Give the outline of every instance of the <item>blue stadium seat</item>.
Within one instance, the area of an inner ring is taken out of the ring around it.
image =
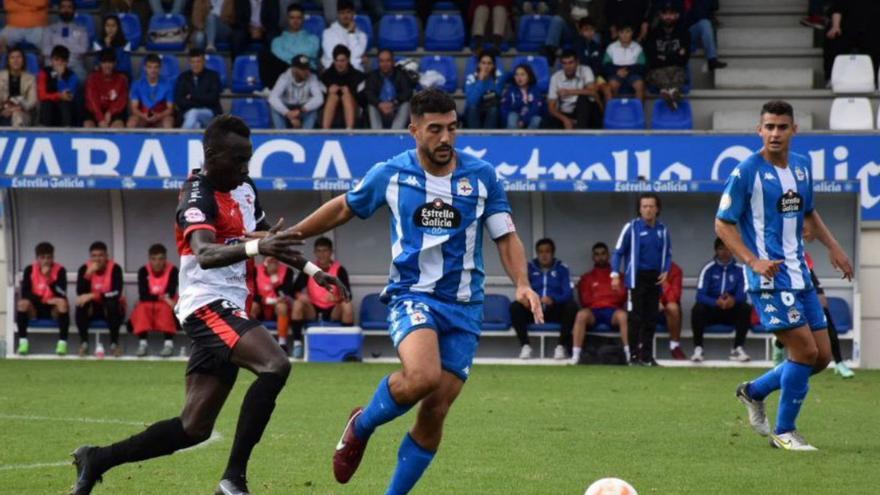
[[[141,22],[137,15],[132,13],[118,13],[123,33],[130,44],[132,51],[136,50],[141,46],[142,40]]]
[[[267,101],[262,99],[248,98],[238,98],[233,100],[231,109],[231,113],[241,118],[253,129],[267,129],[271,127],[269,108]]]
[[[159,54],[161,61],[162,61],[161,76],[169,80],[174,84],[181,71],[179,62],[176,56],[169,54]]]
[[[181,38],[180,41],[172,41],[157,36],[157,34],[164,32],[172,32],[186,29],[186,19],[183,15],[177,14],[157,14],[152,17],[149,23],[146,49],[154,51],[182,51],[186,44],[185,37]]]
[[[385,0],[383,2],[385,10],[393,11],[396,10],[415,10],[415,4],[414,0]]]
[[[652,122],[652,129],[667,130],[689,130],[693,129],[693,121],[691,105],[688,101],[684,100],[678,104],[678,108],[674,111],[669,107],[665,101],[659,99],[654,103]]]
[[[94,19],[92,15],[88,14],[81,13],[77,13],[74,18],[74,23],[81,26],[86,30],[88,34],[90,47],[92,43],[94,43],[96,39],[96,29]]]
[[[421,59],[419,67],[419,73],[424,73],[429,70],[434,70],[442,74],[445,78],[445,83],[441,88],[448,93],[454,93],[458,86],[457,64],[452,56],[433,55],[432,56],[426,56]]]
[[[433,14],[428,17],[425,33],[424,49],[431,51],[458,51],[463,49],[465,41],[465,28],[463,20],[460,15],[439,14]]]
[[[503,295],[493,294],[486,294],[484,298],[483,307],[483,315],[482,330],[487,331],[505,331],[511,328],[510,306],[511,302],[509,298]]]
[[[25,70],[30,73],[36,75],[40,72],[40,68],[38,56],[35,52],[25,52]],[[7,58],[4,54],[4,56],[0,57],[0,70],[5,69],[7,64]]]
[[[543,15],[528,15],[521,17],[517,34],[517,50],[520,52],[532,52],[540,50],[544,45],[551,20],[551,16]]]
[[[125,74],[129,77],[130,81],[133,77],[133,68],[132,61],[130,53],[124,50],[117,49],[116,53],[117,57],[116,62],[116,70]]]
[[[609,101],[606,106],[604,120],[604,129],[645,129],[645,119],[644,112],[641,101],[637,99],[625,98],[616,98]]]
[[[513,61],[511,68],[511,73],[514,68],[523,63],[530,65],[534,72],[537,80],[537,88],[543,93],[548,92],[551,72],[547,59],[543,56],[535,56],[529,55],[527,56],[517,56]]]
[[[359,313],[360,327],[365,330],[387,330],[389,326],[388,320],[389,310],[386,304],[380,302],[380,294],[374,293],[365,296],[361,302],[360,312]]]
[[[233,65],[231,87],[233,92],[240,93],[251,93],[262,89],[262,83],[260,79],[258,62],[256,55],[241,55],[235,58]]]
[[[827,297],[828,306],[829,312],[839,335],[847,333],[853,329],[853,319],[851,310],[847,301],[839,297]]]
[[[457,11],[458,9],[454,2],[448,1],[440,1],[434,3],[433,11]]]
[[[464,72],[465,78],[469,75],[477,72],[478,60],[476,56],[473,56],[467,59]],[[496,77],[502,78],[506,77],[506,70],[504,66],[504,62],[502,56],[495,56],[496,72]]]
[[[306,14],[304,20],[303,29],[317,36],[321,40],[323,32],[326,27],[325,19],[324,19],[323,15],[316,15]]]
[[[419,40],[419,29],[418,22],[415,16],[411,15],[393,14],[387,14],[382,17],[379,27],[379,47],[383,49],[389,49],[397,51],[413,51],[417,49]]]
[[[81,10],[84,9],[97,9],[99,6],[99,0],[75,0],[74,4],[76,8]]]
[[[228,79],[227,74],[227,66],[225,61],[225,57],[217,54],[206,54],[206,68],[213,70],[219,74],[221,86],[221,90],[226,88]]]
[[[370,49],[374,47],[374,39],[373,27],[371,19],[366,15],[359,14],[355,16],[355,23],[358,29],[362,31],[366,34],[368,43],[367,47]]]

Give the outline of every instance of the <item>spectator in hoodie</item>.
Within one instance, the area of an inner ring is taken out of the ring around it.
[[[642,76],[645,68],[645,56],[641,46],[632,39],[633,31],[630,26],[623,26],[618,29],[618,40],[612,43],[607,47],[603,62],[605,76],[609,83],[603,88],[606,101],[615,98],[619,93],[630,94],[635,93],[636,98],[644,102],[645,95],[645,84]]]
[[[182,129],[199,129],[206,128],[208,124],[215,116],[223,113],[220,103],[221,84],[219,74],[212,70],[205,67],[205,51],[194,47],[189,52],[189,63],[190,69],[180,74],[176,81],[174,101],[182,119]]]
[[[409,101],[412,96],[412,85],[407,75],[395,65],[393,51],[385,49],[378,52],[378,69],[372,72],[367,76],[365,90],[370,125],[371,129],[405,129],[409,122],[410,105]]]
[[[589,67],[592,71],[594,75],[601,77],[603,70],[604,49],[602,44],[599,40],[596,21],[591,17],[584,17],[578,21],[578,35],[573,44],[573,49],[577,56],[579,64]]]
[[[174,89],[169,81],[160,76],[161,60],[157,54],[150,54],[145,57],[144,70],[145,74],[132,85],[130,93],[130,116],[127,124],[127,128],[172,128],[174,124]]]
[[[570,272],[566,264],[555,258],[555,243],[549,238],[537,240],[536,247],[537,257],[529,263],[528,270],[531,287],[541,296],[545,322],[560,323],[561,327],[559,343],[554,350],[554,359],[561,360],[566,358],[566,347],[571,346],[571,333],[578,308],[573,296]],[[534,321],[530,309],[516,301],[511,304],[511,320],[521,346],[520,359],[532,358],[532,350],[529,343],[527,326]]]
[[[347,129],[353,129],[360,114],[364,88],[365,74],[351,66],[351,51],[344,45],[337,45],[333,50],[333,64],[321,74],[321,81],[327,89],[325,104],[322,119],[322,128],[326,129],[343,127]]]
[[[41,125],[45,127],[69,127],[73,126],[75,114],[74,109],[74,100],[79,89],[80,81],[76,74],[68,66],[70,51],[64,46],[59,45],[53,48],[51,54],[51,65],[42,69],[38,75],[37,88],[38,99],[40,103],[39,117]]]
[[[561,55],[560,60],[562,68],[551,77],[547,99],[549,114],[545,120],[545,127],[553,129],[585,129],[601,127],[601,111],[598,105],[597,100],[599,95],[594,74],[588,66],[580,65],[577,56],[574,51],[568,50]]]
[[[683,88],[687,79],[687,67],[691,43],[690,34],[679,22],[680,13],[675,2],[667,1],[661,6],[659,14],[660,23],[650,32],[646,42],[648,68],[647,79],[650,84],[658,88],[661,96],[674,111],[682,98]]]
[[[471,129],[498,129],[499,106],[504,84],[502,79],[497,77],[494,53],[485,52],[480,55],[476,72],[468,75],[465,84],[465,122],[467,127]]]
[[[536,78],[532,68],[527,64],[521,64],[514,69],[512,84],[504,91],[501,102],[501,109],[502,121],[508,129],[537,129],[541,127],[546,101],[536,87]]]
[[[322,34],[322,41],[323,57],[321,61],[323,67],[328,68],[332,65],[335,59],[333,54],[336,46],[342,45],[348,48],[350,63],[356,70],[363,72],[363,59],[367,48],[368,40],[366,34],[358,28],[355,19],[355,10],[351,1],[342,0],[337,3],[337,20],[330,25]]]
[[[305,55],[312,63],[312,71],[317,69],[316,62],[319,56],[320,44],[318,37],[303,28],[305,16],[303,6],[293,3],[287,9],[287,17],[288,29],[272,40],[270,49],[260,53],[259,58],[260,77],[263,84],[267,87],[274,87],[275,83],[280,76],[289,69],[291,61],[298,55]]]
[[[101,51],[99,58],[100,67],[97,71],[92,72],[86,82],[85,89],[86,94],[85,98],[87,115],[84,121],[84,127],[117,128],[123,128],[125,124],[125,113],[128,102],[129,86],[127,77],[116,69],[116,51],[112,48],[107,48]]]
[[[684,20],[683,25],[688,28],[692,39],[691,52],[696,50],[698,40],[703,46],[709,69],[712,70],[723,68],[727,66],[727,64],[718,60],[717,48],[714,29],[711,20],[714,4],[714,0],[688,0],[684,2],[682,11]]]
[[[116,53],[116,70],[126,75],[130,81],[133,75],[130,55],[131,45],[126,38],[121,26],[121,22],[118,15],[114,14],[110,14],[103,18],[101,35],[93,42],[92,49],[98,53],[107,48],[112,48]]]
[[[24,52],[19,48],[13,48],[8,51],[6,69],[0,71],[0,126],[26,127],[31,124],[37,101],[37,82],[35,76],[25,71],[25,59]]]
[[[75,72],[80,81],[85,80],[87,74],[83,62],[83,58],[90,48],[88,33],[85,28],[75,22],[75,5],[74,0],[60,0],[58,7],[58,14],[59,20],[47,27],[43,33],[41,48],[44,57],[49,57],[55,46],[65,46],[69,51],[69,68]]]
[[[275,129],[314,129],[317,121],[319,110],[324,101],[324,87],[315,75],[311,73],[311,60],[305,55],[300,54],[294,57],[289,70],[280,76],[273,87],[268,100],[272,110],[272,121]]]

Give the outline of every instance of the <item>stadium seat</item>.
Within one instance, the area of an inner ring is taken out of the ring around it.
[[[641,129],[645,129],[645,118],[641,100],[636,99],[626,98],[616,98],[609,101],[606,106],[604,120],[604,128],[623,130],[630,129],[634,130]]]
[[[465,78],[469,75],[477,72],[478,60],[476,56],[472,56],[466,60],[464,76]],[[496,77],[502,78],[506,76],[506,70],[504,66],[504,59],[500,56],[495,56],[496,72]]]
[[[95,42],[96,38],[96,29],[93,15],[81,13],[77,13],[74,18],[74,23],[81,26],[86,29],[89,38],[89,42],[90,46]]]
[[[511,72],[519,65],[524,63],[530,65],[534,72],[537,82],[537,87],[540,92],[544,93],[548,92],[551,73],[550,67],[547,60],[544,56],[535,56],[529,55],[527,56],[517,56],[513,61],[511,68]]]
[[[454,2],[448,1],[438,1],[440,2],[435,2],[434,7],[434,11],[457,11],[458,9]]]
[[[233,92],[240,93],[251,93],[262,89],[262,83],[260,79],[258,62],[256,55],[241,55],[236,57],[233,64],[231,86]]]
[[[266,129],[271,127],[269,108],[267,101],[262,99],[248,98],[238,98],[233,100],[231,109],[231,113],[241,118],[253,129]]]
[[[827,299],[829,312],[836,328],[838,334],[843,334],[848,332],[853,329],[853,316],[847,301],[839,297],[828,297]]]
[[[140,20],[136,14],[130,13],[119,13],[118,16],[119,17],[123,33],[128,41],[131,45],[131,50],[134,51],[140,47],[142,42],[142,33]]]
[[[457,64],[452,56],[434,55],[432,56],[426,56],[421,59],[419,67],[419,73],[422,74],[429,70],[433,70],[442,74],[445,78],[445,82],[442,88],[446,92],[451,93],[455,92],[458,86]]]
[[[414,0],[384,0],[383,4],[385,9],[390,11],[403,10],[415,10],[415,4]]]
[[[871,104],[868,98],[845,98],[835,98],[832,104],[829,120],[831,130],[869,130],[874,128],[874,119]]]
[[[503,295],[493,294],[486,294],[484,298],[483,307],[483,317],[482,330],[487,331],[505,331],[511,328],[510,306],[511,302],[509,298]]]
[[[677,110],[673,111],[663,100],[657,100],[654,105],[652,120],[652,129],[663,130],[689,130],[693,129],[693,123],[692,110],[689,102],[685,100],[679,102]]]
[[[874,91],[874,69],[870,55],[845,54],[836,56],[833,65],[831,77],[831,81],[832,91],[837,94],[866,93],[870,93]]]
[[[97,9],[99,6],[99,0],[75,0],[74,4],[76,8],[82,10]]]
[[[178,59],[175,55],[167,54],[158,54],[162,62],[161,76],[169,80],[174,84],[181,71]]]
[[[368,45],[367,43],[368,50],[374,47],[374,39],[373,27],[371,19],[366,15],[359,15],[361,14],[355,16],[355,21],[357,28],[364,32],[366,34]]]
[[[304,20],[303,29],[313,34],[321,40],[323,32],[326,27],[325,20],[323,15],[316,15],[306,14]]]
[[[387,14],[382,17],[379,27],[379,48],[400,51],[413,51],[417,49],[419,40],[419,31],[418,22],[415,16],[411,15],[393,14]]]
[[[431,51],[459,51],[463,49],[465,41],[465,29],[463,20],[460,15],[438,14],[433,14],[428,17],[425,33],[424,49]]]
[[[182,51],[186,45],[186,36],[179,36],[180,31],[185,31],[187,23],[185,16],[178,14],[159,14],[152,16],[149,24],[146,48],[153,51]],[[170,38],[165,35],[172,35]]]
[[[540,50],[544,45],[551,20],[551,16],[545,15],[527,15],[520,18],[519,27],[517,34],[517,50],[520,52],[534,52]]]
[[[228,78],[227,73],[227,66],[225,61],[225,57],[217,54],[206,54],[205,61],[206,59],[206,68],[213,70],[218,73],[221,85],[221,91],[227,87]]]
[[[360,312],[359,313],[360,327],[365,330],[386,330],[389,326],[388,320],[389,310],[386,304],[381,303],[379,293],[373,293],[365,296],[361,302]]]
[[[562,326],[558,323],[552,323],[536,324],[532,323],[534,324],[529,324],[527,328],[528,332],[538,332],[555,333],[560,332]]]

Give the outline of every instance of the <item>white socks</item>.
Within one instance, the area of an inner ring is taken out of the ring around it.
[[[674,350],[679,347],[680,347],[680,343],[677,341],[673,341],[671,340],[669,344],[670,348],[670,350]]]
[[[578,361],[581,355],[582,351],[582,347],[573,347],[572,352],[572,360],[577,361]]]

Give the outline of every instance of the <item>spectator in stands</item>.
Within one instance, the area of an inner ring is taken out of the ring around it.
[[[809,0],[808,15],[800,19],[800,24],[806,27],[810,27],[819,30],[825,30],[828,24],[828,20],[825,13],[826,4],[829,2],[825,0]]]
[[[96,240],[89,248],[90,260],[78,269],[76,292],[77,292],[75,319],[81,341],[78,355],[85,356],[88,352],[88,331],[92,322],[96,320],[105,320],[110,333],[111,354],[120,358],[123,353],[118,341],[120,328],[125,312],[125,304],[123,294],[123,270],[108,255],[107,244]]]
[[[148,0],[101,0],[99,10],[101,18],[105,18],[109,15],[113,15],[123,13],[130,13],[136,16],[140,20],[141,33],[148,33],[148,25],[151,15],[151,10]]]
[[[378,69],[367,75],[365,95],[368,106],[368,112],[371,129],[405,129],[409,122],[410,99],[413,93],[409,77],[401,70],[395,66],[393,51],[385,49],[378,52]]]
[[[325,321],[336,321],[346,325],[353,325],[353,307],[351,301],[346,300],[336,287],[331,292],[317,284],[314,279],[301,272],[294,283],[294,290],[297,295],[293,305],[292,318],[292,336],[294,340],[293,358],[302,358],[302,332],[305,322],[319,319]],[[323,271],[338,278],[350,293],[351,289],[348,272],[334,257],[333,244],[328,237],[320,237],[315,240],[314,246],[315,264]]]
[[[557,5],[552,5],[551,20],[544,43],[544,53],[552,67],[559,47],[565,44],[572,44],[577,34],[579,21],[587,17],[591,0],[560,0]],[[548,6],[544,2],[523,2],[524,6],[533,3],[537,3],[540,11],[541,5]]]
[[[416,14],[421,22],[422,27],[427,25],[428,18],[434,9],[434,7],[437,2],[433,0],[416,0],[415,3],[416,4],[415,8]],[[458,10],[463,19],[467,19],[469,10],[468,8],[469,0],[454,0],[449,3],[453,3]]]
[[[0,31],[0,53],[5,53],[8,47],[14,47],[22,43],[27,43],[36,47],[41,46],[45,29],[48,23],[49,0],[4,0],[3,7],[5,14],[5,25]]]
[[[41,242],[35,247],[36,260],[24,269],[19,297],[16,308],[16,322],[19,341],[17,353],[21,355],[29,354],[28,329],[29,321],[35,319],[51,319],[57,321],[59,329],[59,339],[56,345],[56,354],[64,356],[68,350],[67,342],[70,322],[69,305],[67,298],[67,276],[65,268],[54,261],[54,246],[47,242]]]
[[[504,91],[501,102],[501,122],[505,124],[507,129],[537,129],[541,127],[546,105],[545,99],[536,86],[537,81],[533,70],[529,64],[521,64],[514,69],[512,83]]]
[[[320,47],[320,41],[317,36],[303,29],[305,15],[302,5],[292,4],[287,9],[287,17],[288,29],[272,40],[269,50],[264,50],[259,56],[260,77],[263,84],[270,88],[274,87],[278,78],[289,69],[291,63],[297,55],[304,55],[311,61],[312,65],[311,69],[316,70]]]
[[[213,53],[217,51],[217,41],[231,41],[232,35],[232,26],[235,22],[234,0],[193,0],[191,18],[191,22],[193,31],[192,38],[193,47],[204,48],[206,52]]]
[[[687,80],[687,68],[690,52],[691,43],[690,34],[679,22],[680,13],[676,4],[670,1],[666,1],[661,8],[659,16],[660,22],[650,33],[646,41],[646,46],[648,67],[647,78],[648,83],[659,89],[660,95],[671,109],[676,109],[683,96],[683,88]]]
[[[174,124],[174,89],[169,81],[160,76],[161,60],[158,55],[151,53],[145,57],[144,70],[145,74],[132,85],[130,93],[131,102],[130,107],[130,116],[127,124],[127,128],[172,128]]]
[[[149,0],[149,3],[152,15],[173,14],[183,14],[184,0],[172,0],[168,1],[164,0]]]
[[[259,45],[263,48],[267,47],[271,39],[275,37],[280,29],[279,19],[281,14],[279,0],[225,0],[233,3],[232,12],[227,9],[226,16],[221,12],[221,20],[231,28],[232,55],[233,59],[237,56],[247,51],[253,45]],[[209,44],[211,40],[210,33],[206,33]],[[214,26],[219,28],[219,23]]]
[[[720,238],[716,238],[714,245],[715,257],[703,267],[698,278],[696,300],[691,313],[691,322],[693,331],[694,347],[692,362],[703,362],[703,336],[707,326],[717,324],[733,325],[736,332],[729,360],[744,362],[751,360],[743,348],[750,325],[751,306],[746,302],[745,283],[742,267],[736,263],[731,252]]]
[[[25,127],[29,126],[32,120],[32,115],[37,103],[37,85],[35,76],[25,71],[25,59],[24,52],[19,48],[11,48],[7,53],[7,60],[6,69],[0,71],[0,108],[0,126]]]
[[[573,328],[573,340],[572,363],[578,364],[587,331],[597,326],[604,326],[610,329],[618,328],[621,340],[627,360],[629,360],[630,352],[627,325],[627,314],[624,308],[627,297],[626,290],[621,287],[612,287],[610,256],[608,246],[603,242],[598,242],[592,248],[593,269],[583,274],[579,280],[577,287],[582,308],[577,313]]]
[[[51,65],[42,69],[38,75],[37,86],[38,99],[40,103],[39,116],[41,125],[45,127],[69,127],[73,126],[75,114],[74,109],[74,100],[80,85],[80,81],[76,74],[68,68],[68,62],[70,52],[66,47],[58,45],[51,51]]]
[[[682,315],[681,302],[683,283],[683,271],[677,263],[673,262],[670,265],[669,272],[661,287],[661,293],[659,311],[663,316],[670,338],[669,346],[671,355],[675,360],[686,360],[687,357],[681,348],[680,341],[682,326]]]
[[[523,15],[546,15],[551,11],[551,7],[556,8],[558,2],[538,1],[517,0],[516,4],[519,12]]]
[[[168,358],[173,355],[173,337],[179,327],[173,310],[177,300],[178,282],[179,273],[177,267],[167,261],[167,250],[163,244],[154,244],[148,248],[149,262],[138,270],[138,283],[139,301],[134,310],[131,317],[131,324],[134,334],[140,339],[136,355],[143,358],[148,352],[148,332],[161,332],[164,336],[164,344],[159,356]]]
[[[598,93],[594,75],[591,69],[587,66],[579,64],[577,56],[573,51],[567,50],[562,53],[560,60],[562,68],[551,76],[547,99],[549,114],[545,120],[545,127],[553,129],[590,129],[601,128],[601,112],[597,103]]]
[[[684,3],[683,16],[684,20],[683,25],[688,28],[692,39],[691,52],[696,49],[696,44],[698,40],[703,46],[709,69],[712,70],[724,68],[727,64],[718,60],[717,50],[714,29],[711,20],[713,10],[713,0],[689,0]]]
[[[74,71],[80,80],[85,80],[87,75],[84,64],[84,56],[89,50],[90,46],[88,33],[85,28],[74,21],[76,12],[74,0],[60,0],[58,7],[59,20],[47,27],[43,33],[41,45],[41,50],[44,57],[49,57],[55,47],[61,45],[67,47],[70,54],[68,62],[70,69]]]
[[[496,66],[494,53],[485,52],[480,55],[476,72],[467,76],[465,83],[465,122],[467,127],[471,129],[498,129],[499,120],[500,102],[504,87],[504,80],[496,76]]]
[[[112,48],[116,53],[116,70],[123,73],[131,80],[132,76],[132,69],[130,55],[131,45],[126,38],[121,26],[119,15],[111,14],[106,16],[103,20],[101,33],[91,46],[93,50],[100,53],[103,49]]]
[[[101,51],[99,58],[100,68],[90,74],[85,86],[85,103],[87,115],[84,120],[84,127],[115,128],[125,128],[125,113],[129,98],[129,85],[127,77],[116,70],[116,51],[110,47]]]
[[[608,83],[603,89],[605,94],[606,101],[615,98],[619,93],[630,94],[635,93],[636,98],[644,102],[645,94],[645,84],[643,78],[645,66],[645,56],[641,46],[632,39],[633,29],[628,26],[621,26],[618,30],[618,40],[610,44],[606,49],[603,61],[604,73]]]
[[[612,287],[617,290],[621,285],[621,269],[623,269],[624,284],[629,290],[628,325],[630,346],[634,348],[629,362],[634,365],[657,366],[653,356],[653,338],[656,330],[661,291],[661,286],[668,276],[671,262],[671,243],[667,228],[658,218],[662,208],[659,196],[654,193],[641,193],[636,203],[638,216],[623,226],[612,257],[611,269]]]
[[[288,337],[292,304],[294,293],[294,270],[272,257],[267,257],[256,268],[256,290],[253,301],[249,310],[251,319],[276,322],[279,345],[288,353],[290,352],[288,345]]]
[[[314,129],[316,124],[319,111],[324,101],[324,87],[315,75],[311,73],[311,61],[307,56],[302,54],[294,57],[290,69],[279,77],[269,96],[269,101],[272,111],[272,121],[275,129]]]
[[[363,71],[363,61],[368,42],[366,34],[358,28],[355,19],[355,12],[353,4],[346,0],[340,0],[337,5],[337,20],[330,25],[322,34],[322,41],[323,57],[321,61],[324,68],[328,68],[334,64],[336,47],[340,45],[345,46],[349,51],[350,64],[358,71]]]
[[[559,323],[561,326],[559,342],[554,351],[554,359],[560,360],[566,358],[566,348],[571,346],[572,329],[578,309],[577,304],[574,300],[569,269],[563,262],[555,258],[555,244],[550,238],[543,238],[536,242],[536,258],[529,262],[528,267],[530,285],[541,297],[545,322],[550,323]],[[532,350],[529,343],[528,332],[528,325],[534,321],[531,310],[515,300],[511,305],[511,321],[521,345],[520,359],[528,359],[532,357]]]
[[[589,67],[595,76],[600,77],[603,72],[604,48],[602,44],[598,39],[597,30],[597,26],[594,18],[588,16],[583,18],[578,21],[578,35],[573,44],[573,48],[580,64]]]
[[[353,11],[359,12],[365,10],[370,17],[372,23],[375,24],[379,22],[384,13],[383,0],[351,0]],[[317,4],[322,5],[324,17],[327,24],[331,24],[338,20],[338,4],[337,0],[311,0]]]
[[[182,120],[182,129],[199,129],[206,128],[208,124],[214,117],[223,113],[220,101],[220,95],[222,90],[219,74],[213,70],[205,68],[205,51],[194,47],[189,52],[189,65],[190,69],[180,74],[175,85],[174,101]]]
[[[325,70],[321,77],[321,81],[327,89],[327,93],[322,120],[322,129],[339,128],[340,119],[345,129],[353,129],[359,116],[363,97],[365,74],[351,66],[350,59],[351,51],[344,45],[337,45],[333,50],[333,64]]]
[[[508,27],[509,10],[512,5],[512,0],[470,0],[469,5],[469,18],[471,22],[471,31],[472,41],[476,52],[482,52],[486,39],[486,33],[491,23],[491,35],[490,44],[497,50],[501,51],[505,33]]]
[[[620,31],[625,27],[630,27],[634,32],[632,36],[639,41],[643,40],[647,35],[649,27],[649,12],[650,0],[605,0],[604,11],[609,30],[609,37],[611,41],[615,41],[619,39]]]
[[[835,0],[830,7],[831,24],[827,32],[824,47],[824,65],[826,81],[830,81],[831,71],[835,57],[840,54],[857,53],[867,54],[871,57],[875,71],[880,65],[880,32],[877,28],[877,23],[880,18],[880,2],[868,0]]]

